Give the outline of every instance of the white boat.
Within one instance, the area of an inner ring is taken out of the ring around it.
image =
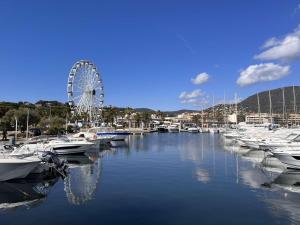
[[[171,133],[178,133],[179,131],[179,127],[177,125],[173,124],[169,126],[168,127],[168,132]]]
[[[41,160],[37,157],[33,157],[35,156],[21,158],[9,156],[10,155],[3,155],[0,159],[0,181],[5,181],[15,179],[24,178],[30,174],[41,162]]]
[[[192,133],[199,133],[199,128],[195,127],[189,127],[187,130],[187,132]]]
[[[95,144],[84,139],[79,140],[73,139],[66,139],[60,140],[62,139],[56,139],[58,140],[53,140],[48,143],[46,147],[48,147],[52,148],[53,152],[59,155],[72,154],[82,154],[84,153],[92,147]]]
[[[94,146],[94,143],[88,141],[84,138],[72,138],[64,136],[63,137],[44,139],[33,139],[24,144],[20,149],[22,154],[25,154],[27,149],[28,154],[33,154],[31,153],[38,152],[51,151],[59,155],[76,154],[82,154],[84,153],[92,147]]]
[[[99,147],[104,145],[108,145],[113,139],[113,135],[98,135],[97,137],[96,131],[92,128],[85,132],[81,131],[81,132],[74,134],[73,137],[78,138],[85,138],[89,141],[95,143],[96,146]]]
[[[263,141],[260,143],[259,144],[259,148],[262,150],[269,150],[277,148],[286,147],[293,147],[299,149],[300,145],[300,133],[292,133],[283,138],[275,138],[268,140]]]
[[[293,150],[291,151],[283,149],[284,150],[278,150],[272,151],[272,154],[284,164],[289,168],[296,169],[300,169],[300,150]]]
[[[219,133],[219,129],[217,125],[218,124],[212,124],[212,127],[209,128],[209,132],[212,133]]]
[[[122,141],[126,140],[131,133],[125,130],[117,130],[112,127],[96,127],[88,129],[88,132],[96,134],[97,138],[112,138],[112,141]]]

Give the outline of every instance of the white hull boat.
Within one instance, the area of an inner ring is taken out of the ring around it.
[[[272,152],[275,158],[276,157],[278,159],[289,168],[296,169],[300,169],[300,152],[299,150],[297,151],[274,151]]]
[[[41,162],[40,158],[34,157],[17,158],[13,157],[7,157],[3,158],[0,158],[0,181],[4,181],[9,180],[23,178],[27,177]]]
[[[178,133],[179,131],[179,127],[176,125],[172,125],[168,126],[168,132],[171,133]]]
[[[111,138],[113,142],[114,141],[122,141],[126,140],[131,133],[125,130],[115,130],[114,128],[110,127],[96,127],[89,129],[88,132],[91,133],[95,134],[97,137],[97,139],[107,139]]]
[[[195,127],[191,127],[187,129],[187,132],[192,133],[199,133],[199,129]]]

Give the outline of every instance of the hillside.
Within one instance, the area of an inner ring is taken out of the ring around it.
[[[272,102],[272,107],[273,113],[282,113],[283,107],[283,93],[282,88],[276,88],[278,89],[274,89],[270,90]],[[239,103],[239,108],[242,108],[246,110],[244,111],[251,112],[256,112],[258,111],[257,94],[255,94],[245,99],[245,100]],[[294,87],[290,86],[288,87],[284,87],[285,104],[287,113],[291,113],[294,112],[294,105],[293,88]],[[268,113],[270,105],[269,100],[269,91],[264,91],[259,93],[258,92],[260,104],[260,109],[262,113]],[[296,109],[300,109],[300,86],[295,86],[296,105]]]

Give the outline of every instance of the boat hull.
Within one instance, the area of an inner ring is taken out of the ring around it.
[[[294,155],[286,153],[273,153],[273,155],[289,168],[296,169],[300,169],[300,155]]]
[[[62,144],[64,145],[56,145],[52,146],[54,152],[59,155],[79,154],[83,154],[93,146],[93,144],[80,144],[68,145]]]
[[[1,159],[0,162],[0,181],[5,181],[15,179],[24,178],[28,176],[39,164],[41,161],[38,159],[31,160],[23,159]]]

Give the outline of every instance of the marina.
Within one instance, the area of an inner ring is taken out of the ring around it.
[[[47,219],[43,224],[65,223],[85,224],[87,217],[90,221],[113,224],[119,223],[134,224],[166,224],[183,224],[185,220],[192,224],[217,224],[227,222],[231,224],[239,224],[249,221],[245,224],[296,224],[300,222],[299,209],[299,190],[297,184],[300,180],[300,172],[296,170],[281,170],[273,165],[265,166],[261,163],[262,154],[254,151],[250,154],[237,146],[227,146],[221,134],[193,134],[184,132],[182,133],[153,133],[142,136],[130,136],[125,146],[105,150],[91,149],[83,156],[63,156],[69,165],[69,174],[65,179],[47,173],[31,175],[27,179],[12,181],[1,182],[0,189],[0,211],[0,222],[4,224],[17,224],[22,217],[22,224],[33,224],[41,215],[56,214]],[[211,211],[218,211],[217,217],[210,214]]]
[[[0,55],[1,60],[0,111],[0,225],[84,225],[89,224],[124,225],[300,225],[300,23],[300,0],[278,1],[267,0],[251,1],[218,0],[202,1],[149,1],[125,0],[121,1],[89,0],[56,1],[50,0],[0,1],[0,24],[1,30]]]

